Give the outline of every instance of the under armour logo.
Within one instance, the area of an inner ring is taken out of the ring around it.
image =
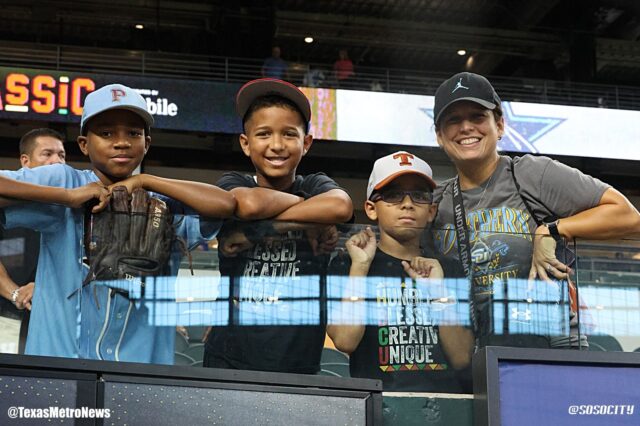
[[[393,156],[393,159],[400,159],[399,165],[402,166],[411,166],[412,164],[413,163],[409,160],[414,158],[415,157],[411,154],[402,152],[403,153],[398,153]]]
[[[124,97],[126,96],[126,92],[124,90],[120,89],[113,89],[111,90],[112,96],[112,101],[114,102],[118,102],[120,97]]]
[[[463,85],[462,82],[462,77],[461,77],[454,88],[451,93],[453,93],[457,90],[460,89],[464,89],[469,90],[469,88]]]
[[[523,310],[525,311],[520,311],[516,308],[512,308],[511,311],[511,318],[515,320],[527,321],[531,321],[532,317],[532,312],[528,309]]]

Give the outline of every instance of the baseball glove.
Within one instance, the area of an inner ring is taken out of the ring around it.
[[[124,185],[113,188],[109,208],[104,211],[90,216],[89,220],[85,222],[85,251],[87,255],[90,269],[83,285],[95,280],[103,281],[127,279],[132,280],[142,277],[163,275],[169,272],[168,267],[173,242],[176,240],[173,220],[165,202],[148,194],[145,190],[139,188],[134,190],[130,198]]]

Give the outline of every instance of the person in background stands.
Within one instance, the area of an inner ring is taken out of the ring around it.
[[[270,57],[266,58],[261,69],[262,77],[267,77],[281,79],[287,79],[288,63],[281,58],[281,50],[279,46],[274,46],[272,49],[272,54]]]
[[[10,230],[0,231],[1,238],[4,244],[18,243],[19,248],[19,259],[10,262],[0,263],[0,294],[5,300],[0,299],[0,334],[7,336],[0,341],[7,341],[7,352],[13,352],[24,353],[24,349],[28,327],[39,251],[40,239],[39,233],[26,228],[17,228]],[[66,155],[63,144],[64,136],[51,128],[38,128],[25,133],[19,142],[20,162],[22,167],[31,168],[53,164],[64,164]],[[6,352],[1,347],[0,352]],[[18,341],[17,345],[11,343]],[[11,255],[16,253],[12,250]]]
[[[335,61],[333,67],[336,79],[338,86],[344,88],[352,86],[353,78],[355,75],[353,62],[351,60],[348,55],[348,51],[345,49],[341,49],[339,52],[339,59]]]

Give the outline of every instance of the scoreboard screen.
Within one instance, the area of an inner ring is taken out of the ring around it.
[[[70,114],[78,116],[82,115],[82,102],[87,94],[96,89],[96,84],[93,79],[86,77],[75,77],[71,78],[67,75],[55,75],[40,73],[8,72],[3,76],[2,93],[0,100],[0,109],[8,112],[40,114],[57,114],[65,116]]]
[[[126,85],[138,91],[146,101],[148,109],[155,119],[155,128],[201,132],[237,133],[241,130],[240,121],[235,115],[234,106],[234,97],[240,85],[227,83],[203,82],[136,76],[49,71],[0,67],[0,119],[37,120],[53,122],[79,123],[82,112],[82,105],[87,94],[107,84],[118,83]]]

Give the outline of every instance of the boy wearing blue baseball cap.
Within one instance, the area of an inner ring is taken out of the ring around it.
[[[91,285],[83,288],[82,283],[89,269],[83,264],[83,210],[76,208],[92,198],[101,200],[94,211],[104,207],[112,186],[124,185],[131,193],[136,187],[163,194],[173,214],[189,214],[188,207],[207,217],[224,218],[232,215],[236,206],[234,196],[218,187],[201,183],[166,179],[144,174],[131,176],[146,154],[151,141],[149,131],[154,119],[147,110],[145,101],[134,89],[114,83],[90,93],[85,100],[78,143],[81,150],[91,161],[92,170],[78,170],[63,164],[0,172],[0,196],[55,204],[25,204],[3,203],[4,227],[27,227],[41,232],[41,251],[36,278],[36,289],[32,304],[33,308],[26,349],[26,354],[157,363],[173,363],[175,328],[150,326],[146,310],[123,294],[106,287]],[[193,242],[202,234],[214,235],[217,228],[201,232],[197,217],[189,215],[177,225],[177,233]],[[212,227],[203,223],[203,229]]]

